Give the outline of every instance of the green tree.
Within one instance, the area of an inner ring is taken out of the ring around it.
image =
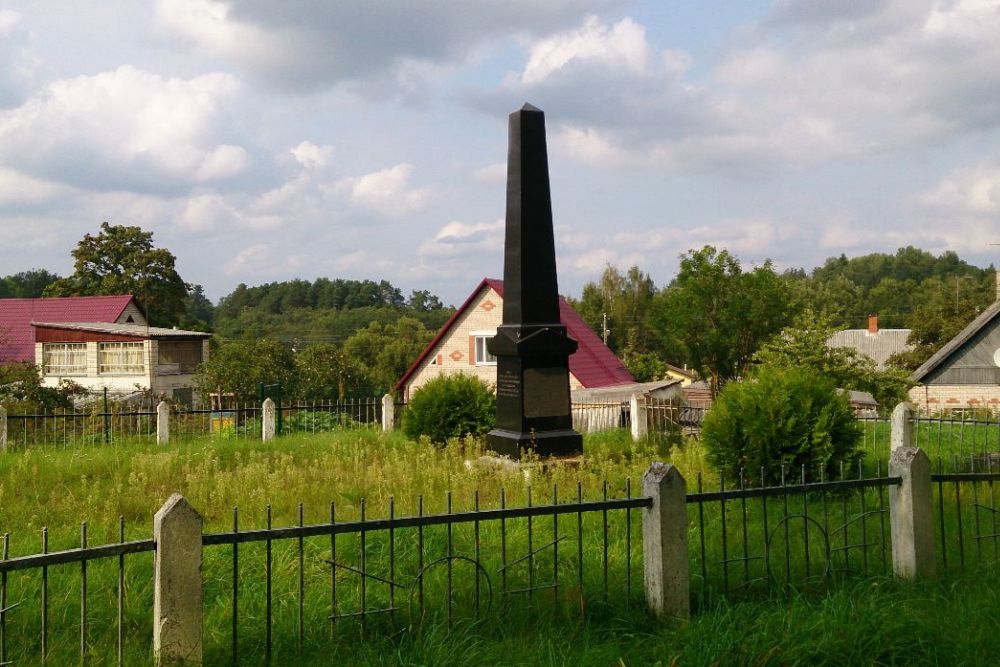
[[[296,391],[296,378],[294,358],[290,350],[274,339],[258,338],[259,339],[231,341],[223,343],[214,350],[208,360],[199,365],[194,378],[194,382],[198,390],[203,396],[220,391],[234,394],[239,401],[256,400],[259,384],[281,383],[284,396],[294,396]]]
[[[190,286],[184,300],[184,311],[180,323],[181,328],[190,330],[211,331],[215,313],[214,307],[210,300],[206,297],[202,285],[195,284]]]
[[[652,318],[665,349],[677,349],[683,351],[685,359],[701,376],[709,379],[713,393],[717,394],[726,383],[744,376],[757,349],[788,323],[791,315],[788,285],[773,270],[770,260],[749,272],[742,271],[739,260],[725,250],[719,251],[710,246],[682,255],[679,273],[671,285],[660,294],[654,303]]]
[[[0,298],[36,298],[41,296],[46,288],[61,277],[44,269],[33,269],[0,278]]]
[[[356,361],[347,356],[340,347],[329,343],[314,343],[307,346],[295,355],[295,367],[299,395],[304,399],[335,398],[339,400],[345,398],[352,389],[356,391],[365,376]]]
[[[913,371],[968,325],[990,303],[989,292],[983,289],[972,286],[964,291],[959,288],[953,293],[938,281],[927,285],[929,294],[927,302],[916,307],[908,321],[911,331],[907,341],[912,346],[911,350],[894,355],[889,360],[890,364],[909,371]]]
[[[906,373],[894,368],[879,370],[873,360],[860,354],[852,348],[827,346],[827,342],[835,330],[828,316],[819,316],[807,309],[797,317],[791,326],[787,327],[762,346],[754,356],[754,362],[760,366],[785,369],[802,368],[833,381],[837,388],[870,392],[883,410],[890,410],[898,403],[905,400],[910,386]]]
[[[570,300],[573,307],[598,335],[602,335],[606,315],[609,332],[607,340],[609,347],[617,353],[623,353],[628,346],[634,354],[649,352],[655,347],[656,340],[649,330],[647,317],[657,291],[651,278],[638,267],[633,266],[623,273],[616,267],[608,264],[598,282],[589,282],[584,286],[580,300]]]
[[[433,337],[433,332],[427,330],[419,320],[408,317],[402,317],[394,323],[384,324],[373,322],[367,327],[358,331],[344,343],[344,354],[364,369],[367,388],[370,392],[381,393],[390,391],[397,381],[409,367]]]
[[[804,469],[807,479],[830,478],[837,472],[841,462],[852,463],[861,456],[858,446],[862,435],[861,425],[854,417],[846,396],[837,392],[833,381],[806,368],[761,367],[751,379],[730,383],[720,392],[702,426],[702,436],[709,462],[732,482],[738,482],[742,476],[746,484],[781,483],[783,469],[796,480]]]
[[[175,269],[175,257],[169,250],[153,247],[153,232],[146,232],[136,226],[113,225],[103,221],[100,234],[84,236],[72,253],[75,261],[73,274],[49,285],[44,291],[44,296],[132,294],[144,305],[151,324],[159,326],[176,326],[184,315],[187,287]]]

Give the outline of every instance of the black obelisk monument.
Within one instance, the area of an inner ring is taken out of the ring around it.
[[[497,425],[487,436],[487,449],[518,459],[522,450],[532,450],[542,457],[582,454],[582,436],[573,430],[569,386],[568,358],[577,348],[577,342],[569,337],[560,320],[544,115],[541,110],[527,104],[509,116],[509,138],[504,277],[503,322],[487,348],[497,359]]]

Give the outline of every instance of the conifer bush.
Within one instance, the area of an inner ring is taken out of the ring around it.
[[[832,380],[805,369],[761,367],[751,379],[726,385],[716,399],[703,424],[702,437],[709,461],[730,483],[738,483],[742,471],[745,484],[780,484],[783,466],[790,481],[800,481],[803,467],[808,481],[838,478],[841,461],[850,468],[862,455],[858,445],[864,432],[853,414],[847,396],[838,392]]]
[[[494,427],[496,400],[490,387],[476,377],[459,374],[443,376],[433,379],[415,391],[402,415],[402,429],[407,436],[414,439],[424,436],[437,443],[444,443],[450,438],[461,438],[469,435],[482,436]]]

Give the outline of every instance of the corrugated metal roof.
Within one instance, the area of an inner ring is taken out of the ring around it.
[[[66,322],[115,322],[133,299],[132,295],[115,295],[111,296],[98,296],[16,299],[0,299],[0,361],[34,361],[34,332],[31,325],[31,321]]]
[[[859,353],[874,360],[879,369],[884,369],[887,361],[892,355],[910,350],[912,347],[906,342],[911,330],[907,329],[880,329],[874,334],[865,329],[851,329],[836,332],[827,341],[828,347],[845,347],[854,349]]]
[[[632,395],[648,395],[670,389],[681,395],[681,379],[668,380],[640,383],[620,384],[611,386],[578,390],[571,392],[571,396],[574,403],[628,401]]]
[[[636,381],[617,357],[590,328],[565,300],[559,296],[560,318],[569,336],[578,342],[578,350],[569,357],[569,370],[585,388],[593,388],[632,383]],[[436,335],[396,384],[396,390],[402,390],[410,378],[446,335],[460,317],[470,306],[483,289],[492,288],[502,299],[504,294],[504,285],[503,280],[484,278]]]
[[[133,336],[152,339],[167,338],[209,338],[211,334],[203,332],[167,328],[151,327],[143,325],[96,322],[70,322],[66,323],[48,322],[31,322],[32,326],[59,329]]]
[[[985,310],[967,326],[926,361],[911,375],[911,381],[919,381],[941,364],[995,318],[1000,312],[1000,298]]]

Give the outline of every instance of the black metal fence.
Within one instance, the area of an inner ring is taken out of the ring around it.
[[[628,481],[619,497],[612,496],[606,483],[599,499],[585,499],[581,485],[565,498],[554,485],[541,504],[528,486],[514,506],[504,491],[487,506],[476,492],[469,507],[457,510],[449,492],[443,513],[424,513],[424,497],[417,498],[415,512],[400,516],[390,498],[386,517],[370,518],[363,499],[345,511],[330,503],[328,523],[305,524],[303,506],[299,504],[297,525],[274,527],[268,505],[263,528],[241,529],[239,509],[233,508],[231,531],[203,534],[205,601],[212,627],[206,627],[206,653],[214,663],[297,655],[346,625],[393,631],[488,614],[504,614],[525,605],[568,610],[579,615],[601,602],[628,605],[641,594],[641,549],[632,542],[640,509],[650,507],[650,498],[632,496]],[[49,552],[47,530],[42,530],[40,553],[10,558],[10,535],[4,535],[0,572],[0,662],[7,664],[107,662],[113,636],[118,665],[149,658],[149,647],[152,564],[149,559],[127,567],[127,556],[157,550],[153,539],[126,541],[124,520],[116,543],[90,547],[84,524],[79,547]],[[94,566],[104,561],[115,566],[114,572],[102,569],[103,578],[118,576],[114,593],[93,600]],[[76,596],[78,613],[74,628],[66,620]],[[142,599],[129,606],[130,582]],[[127,608],[140,618],[126,618]],[[61,617],[54,630],[52,616]]]
[[[157,434],[157,410],[147,401],[102,403],[98,402],[72,410],[24,411],[12,406],[7,413],[7,446],[15,448],[45,445],[63,447],[98,445],[135,441],[154,442]],[[222,408],[170,404],[170,440],[182,440],[208,436],[221,439],[260,439],[262,434],[261,402],[234,402]],[[283,403],[279,406],[283,433],[307,433],[349,428],[381,428],[382,410],[382,397],[365,397],[340,400],[306,400]],[[401,411],[402,405],[397,405],[396,414]]]
[[[426,512],[423,496],[403,509],[390,497],[373,519],[365,500],[329,506],[329,520],[307,524],[302,504],[293,525],[273,526],[271,506],[263,512],[263,525],[247,529],[245,513],[233,508],[231,530],[203,534],[207,654],[213,662],[282,659],[321,647],[348,630],[393,632],[490,614],[500,618],[528,607],[583,615],[603,605],[628,607],[642,598],[641,518],[654,499],[634,494],[630,480],[617,485],[604,484],[598,498],[586,498],[579,484],[567,494],[554,486],[541,493],[528,487],[493,498],[445,498],[442,512]],[[809,482],[805,470],[784,471],[778,486],[739,484],[708,489],[701,474],[689,481],[686,499],[692,599],[696,609],[708,607],[715,597],[835,586],[846,578],[889,576],[893,571],[888,491],[902,483],[876,462],[873,468],[841,468],[836,478]],[[11,558],[12,537],[5,533],[0,556],[0,664],[107,660],[113,644],[118,665],[148,659],[153,539],[127,540],[124,521],[119,521],[117,542],[92,547],[83,523],[77,547],[50,552],[48,530],[41,531],[40,552]],[[972,457],[939,462],[932,476],[935,546],[940,570],[964,570],[996,563],[1000,554],[995,486],[1000,480],[1000,459]]]
[[[722,480],[716,490],[705,490],[700,473],[695,480],[695,492],[688,495],[691,524],[690,543],[693,553],[692,573],[695,593],[705,601],[717,596],[776,587],[780,589],[829,585],[846,577],[866,577],[891,573],[891,556],[886,489],[900,483],[900,478],[887,476],[879,463],[873,471],[841,467],[836,479],[825,479],[821,471],[820,481],[808,482],[805,469],[781,471],[781,484],[773,486],[747,486],[742,475],[736,488],[727,488]],[[757,479],[768,479],[764,470]]]

